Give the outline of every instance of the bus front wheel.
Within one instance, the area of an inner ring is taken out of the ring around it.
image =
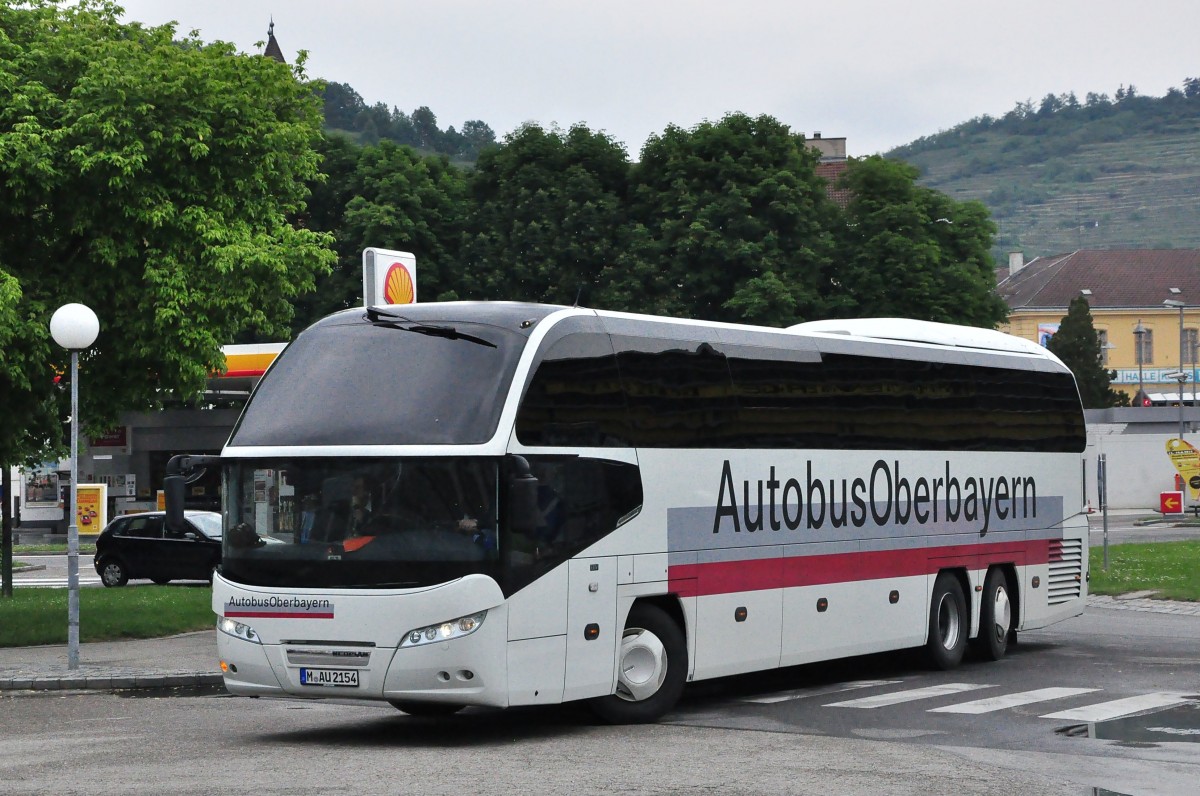
[[[949,572],[942,572],[936,578],[930,607],[927,649],[932,664],[938,669],[947,670],[957,667],[961,662],[965,651],[969,629],[969,622],[963,590],[958,578]]]
[[[603,720],[616,724],[647,723],[656,721],[673,707],[681,695],[685,684],[687,669],[687,655],[686,640],[678,624],[663,610],[650,604],[636,604],[630,612],[622,638],[618,662],[618,680],[615,694],[594,699],[590,703],[593,710]]]

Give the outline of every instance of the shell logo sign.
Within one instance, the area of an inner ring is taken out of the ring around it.
[[[379,305],[414,303],[417,299],[415,256],[411,253],[373,248],[363,250],[363,286],[364,306],[369,307]]]
[[[392,264],[388,269],[384,282],[384,304],[405,304],[414,302],[415,289],[412,279],[407,269],[401,264],[397,262]]]

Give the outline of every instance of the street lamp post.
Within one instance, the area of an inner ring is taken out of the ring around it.
[[[1162,302],[1164,306],[1178,309],[1179,315],[1179,339],[1180,367],[1178,372],[1172,375],[1178,382],[1179,429],[1178,436],[1181,444],[1184,439],[1185,424],[1184,419],[1184,387],[1189,375],[1185,369],[1185,347],[1184,310],[1187,303],[1176,299],[1167,299]],[[1183,509],[1186,513],[1190,484],[1184,483],[1182,491],[1182,499]],[[1173,289],[1172,292],[1180,292]]]
[[[99,322],[94,312],[84,304],[71,303],[57,309],[50,321],[50,333],[57,344],[70,351],[71,413],[70,417],[71,431],[70,453],[71,481],[68,534],[68,668],[73,670],[79,667],[79,542],[77,519],[78,456],[78,354],[93,344],[99,332]]]
[[[1181,418],[1184,398],[1183,393],[1183,384],[1187,377],[1185,358],[1186,341],[1185,340],[1184,317],[1185,302],[1175,299],[1167,299],[1162,302],[1164,306],[1178,309],[1179,317],[1179,350],[1180,354],[1179,381],[1180,387],[1178,397],[1181,409]],[[1183,424],[1181,419],[1180,428],[1180,439],[1183,439]]]
[[[1139,379],[1138,401],[1144,401],[1143,368],[1143,361],[1144,353],[1143,340],[1147,330],[1139,319],[1137,324],[1133,330],[1136,340],[1135,352],[1138,367]]]

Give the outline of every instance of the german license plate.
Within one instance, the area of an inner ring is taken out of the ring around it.
[[[300,681],[302,685],[313,686],[346,687],[359,687],[359,672],[354,670],[322,669],[300,668]]]

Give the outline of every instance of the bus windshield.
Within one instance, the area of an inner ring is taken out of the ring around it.
[[[353,313],[344,313],[305,330],[281,354],[259,384],[233,432],[230,446],[276,446],[474,444],[488,441],[495,432],[516,363],[527,340],[521,335],[490,324],[371,322]]]
[[[236,459],[225,467],[225,496],[228,527],[224,536],[222,574],[245,585],[314,588],[371,588],[427,586],[475,573],[497,576],[500,553],[497,532],[499,460],[491,458],[293,458]]]

